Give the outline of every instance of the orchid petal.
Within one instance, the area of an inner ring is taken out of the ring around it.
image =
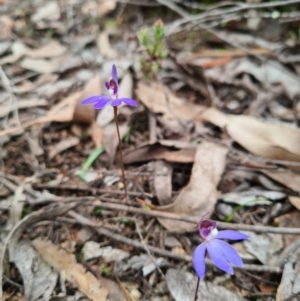
[[[243,267],[243,263],[242,260],[236,250],[229,244],[228,243],[218,239],[214,239],[210,241],[211,246],[215,249],[220,251],[223,255],[226,260],[231,263],[239,267]]]
[[[109,97],[103,96],[94,106],[95,109],[102,109],[109,103],[110,99]]]
[[[213,238],[217,239],[221,239],[236,240],[240,240],[249,239],[249,236],[240,232],[232,230],[221,230],[223,231],[219,231],[217,235]]]
[[[105,82],[105,86],[108,91],[110,87],[109,85],[109,82]]]
[[[86,105],[84,104],[89,104],[96,103],[102,100],[105,96],[98,95],[96,96],[92,96],[87,98],[80,102],[82,103],[79,104]]]
[[[207,242],[207,250],[209,255],[215,266],[227,273],[232,275],[234,272],[232,268],[228,263],[221,252],[216,248],[215,248],[214,244],[211,243],[211,240],[208,244]]]
[[[112,67],[112,73],[111,71],[112,78],[115,82],[118,86],[118,78],[117,69],[114,63]]]
[[[194,253],[193,256],[193,261],[194,267],[196,271],[199,278],[202,279],[205,277],[205,272],[206,268],[205,263],[206,249],[206,245],[207,244],[203,243],[196,248]]]
[[[115,99],[117,100],[113,100],[111,103],[111,106],[117,106],[121,105],[122,101],[119,99]]]
[[[134,100],[130,98],[119,98],[119,100],[126,104],[130,106],[136,107],[137,106],[137,102]]]

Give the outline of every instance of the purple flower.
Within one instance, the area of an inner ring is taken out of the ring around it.
[[[211,220],[204,219],[205,215],[200,221],[198,225],[200,235],[203,241],[196,249],[193,255],[193,261],[194,267],[200,279],[203,279],[205,276],[205,258],[208,252],[208,254],[215,266],[227,273],[232,275],[234,272],[230,264],[240,267],[244,266],[242,260],[236,250],[229,244],[221,239],[236,240],[241,240],[250,238],[246,235],[237,231],[229,230],[218,231],[216,227],[216,222]]]
[[[81,104],[85,105],[86,104],[90,104],[94,103],[94,108],[97,109],[102,109],[108,105],[110,105],[114,107],[117,106],[121,105],[123,103],[127,104],[127,105],[136,107],[138,103],[134,100],[130,98],[119,98],[118,95],[119,86],[118,83],[118,79],[117,70],[115,65],[112,66],[111,78],[108,82],[104,83],[107,89],[110,96],[110,97],[102,95],[98,95],[89,97],[81,102]]]

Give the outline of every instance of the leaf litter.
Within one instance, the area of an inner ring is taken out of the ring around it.
[[[212,212],[217,201],[219,192],[216,190],[225,167],[228,150],[224,147],[210,142],[203,142],[198,145],[195,157],[195,161],[190,180],[188,185],[181,190],[174,202],[166,206],[159,207],[159,210],[175,213],[182,215],[194,216],[195,217],[202,216],[208,212]],[[169,230],[176,231],[189,230],[194,228],[196,226],[189,223],[168,220],[159,218],[159,221]]]
[[[48,241],[38,239],[31,242],[34,247],[48,264],[60,273],[61,277],[63,277],[67,280],[72,282],[83,293],[90,299],[94,301],[105,301],[107,298],[108,292],[106,288],[101,284],[101,279],[98,279],[89,272],[86,272],[83,266],[77,263],[74,254],[69,254],[65,251],[61,249],[61,250],[55,245]]]
[[[196,6],[198,22],[186,2],[157,1],[158,14],[166,24],[166,49],[169,53],[160,63],[155,78],[146,78],[138,64],[146,51],[140,47],[135,33],[141,28],[150,24],[147,5],[141,10],[141,4],[154,4],[150,1],[125,5],[112,0],[79,2],[72,0],[65,3],[40,1],[28,6],[25,1],[17,12],[14,1],[5,2],[1,19],[0,63],[3,70],[0,105],[1,164],[3,189],[10,187],[0,198],[1,248],[8,249],[12,266],[3,265],[4,296],[20,293],[21,298],[33,299],[41,293],[44,301],[63,293],[67,299],[86,296],[96,300],[180,300],[192,300],[196,281],[189,272],[195,272],[186,262],[199,242],[195,236],[196,224],[153,216],[148,218],[138,213],[131,214],[124,209],[116,210],[122,201],[123,194],[117,152],[118,146],[112,107],[96,112],[92,107],[78,105],[81,100],[89,96],[102,94],[103,85],[112,64],[117,64],[121,82],[119,96],[135,98],[140,104],[137,108],[120,107],[118,118],[122,125],[123,147],[129,198],[128,208],[146,211],[158,210],[161,214],[175,214],[179,219],[192,218],[196,220],[209,211],[212,219],[229,222],[236,227],[240,224],[278,227],[299,227],[299,118],[299,75],[298,38],[292,29],[297,24],[292,15],[298,13],[292,2],[293,14],[285,10],[288,4],[267,2],[233,4],[228,7]],[[218,270],[208,268],[207,280],[200,284],[199,300],[241,300],[255,298],[260,301],[290,299],[299,292],[299,270],[296,251],[285,257],[291,247],[297,247],[297,236],[265,233],[252,233],[254,238],[238,248],[254,277],[236,271],[238,277],[219,276]],[[79,222],[65,215],[71,208],[84,218]],[[89,259],[83,257],[81,251],[87,243],[93,243]],[[97,283],[104,294],[95,294],[87,288]],[[92,236],[83,242],[80,234],[85,226]],[[270,264],[283,270],[283,274],[272,275]],[[48,254],[49,249],[65,258],[64,262]],[[100,204],[114,203],[115,209],[103,209]],[[101,229],[109,229],[114,235],[99,235]],[[43,250],[40,255],[32,247],[31,240]],[[135,265],[136,248],[143,250]],[[162,6],[169,12],[175,10],[176,14],[161,14]],[[61,248],[69,244],[72,255]],[[61,285],[56,285],[57,270],[61,279]],[[24,291],[13,285],[8,278],[18,285],[23,285]],[[60,207],[55,211],[50,207],[56,203]],[[51,284],[45,288],[47,274]],[[180,20],[178,13],[187,16]],[[168,270],[170,266],[178,270]]]

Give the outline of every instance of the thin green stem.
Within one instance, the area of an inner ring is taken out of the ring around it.
[[[125,171],[123,158],[122,149],[122,142],[119,129],[119,125],[118,121],[117,110],[118,107],[116,106],[113,107],[114,113],[114,118],[116,126],[118,136],[119,144],[119,155],[121,164],[122,178],[122,179],[123,182],[125,195],[126,205],[128,202],[127,186],[125,176]]]
[[[198,299],[198,291],[199,287],[200,279],[201,278],[197,277],[197,283],[195,292],[194,301],[197,301]]]

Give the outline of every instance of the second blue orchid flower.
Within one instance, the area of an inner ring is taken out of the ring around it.
[[[137,102],[134,99],[130,98],[119,98],[118,95],[119,90],[118,79],[117,69],[115,65],[113,65],[112,68],[111,75],[111,79],[107,82],[105,84],[107,90],[110,96],[100,95],[93,96],[89,97],[81,102],[82,105],[90,104],[94,104],[94,108],[97,109],[102,109],[108,105],[110,105],[114,107],[121,105],[122,103],[135,107],[137,106]]]
[[[208,254],[215,266],[227,273],[232,275],[234,272],[230,264],[232,264],[238,267],[244,266],[242,260],[237,252],[231,245],[221,239],[236,240],[241,240],[248,239],[249,236],[237,231],[229,230],[218,231],[216,225],[216,221],[208,220],[204,219],[205,215],[200,221],[198,225],[200,235],[203,241],[196,249],[193,256],[193,264],[199,278],[202,279],[205,277],[205,270],[206,272],[205,261],[206,256],[208,252]]]

